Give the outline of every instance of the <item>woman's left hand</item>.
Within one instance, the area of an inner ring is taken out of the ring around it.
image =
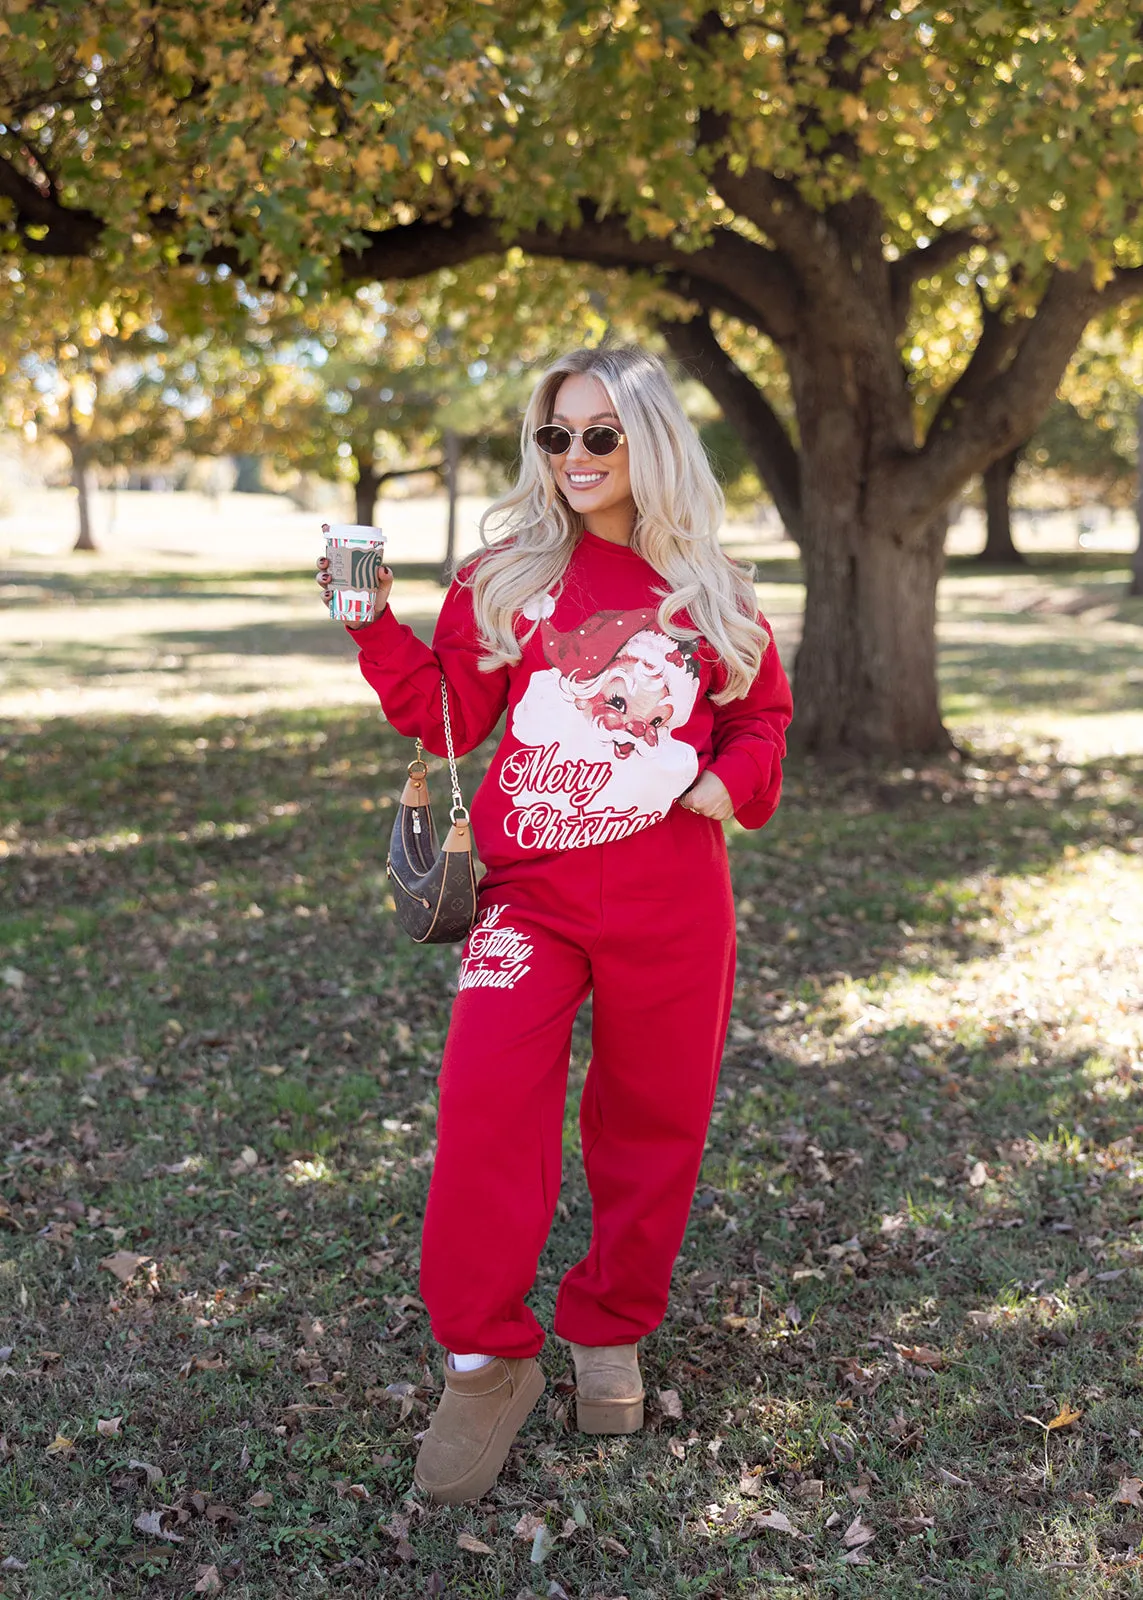
[[[733,814],[733,803],[729,793],[722,781],[712,772],[708,770],[701,775],[693,786],[680,797],[679,804],[685,808],[707,817],[721,821],[728,820]]]

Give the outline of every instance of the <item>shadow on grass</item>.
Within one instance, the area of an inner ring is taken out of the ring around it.
[[[1048,641],[977,639],[965,644],[945,643],[940,652],[941,693],[946,705],[950,700],[1002,710],[1056,708],[1076,716],[1143,709],[1143,659],[1139,644],[1089,637],[1078,631],[1074,637],[1056,637]],[[1006,630],[1017,629],[1021,622],[1034,623],[1038,618],[1005,618]]]
[[[569,1432],[566,1356],[548,1346],[549,1393],[483,1506],[422,1512],[403,1498],[438,1376],[416,1280],[418,1227],[432,1158],[436,1071],[455,979],[455,948],[416,949],[396,934],[384,901],[384,834],[408,750],[371,712],[321,712],[181,725],[157,718],[54,723],[4,739],[0,946],[15,972],[0,1019],[0,1119],[9,1138],[0,1173],[0,1345],[10,1345],[0,1503],[26,1599],[191,1592],[205,1563],[249,1596],[326,1592],[495,1597],[560,1585],[570,1596],[870,1596],[1116,1596],[1132,1520],[1111,1502],[1119,1477],[1138,1473],[1137,1417],[1138,1083],[1123,1064],[1061,1042],[1050,1002],[1035,1020],[974,1015],[878,1020],[869,997],[911,971],[956,972],[979,953],[1003,961],[1009,929],[992,925],[988,876],[1049,873],[1063,855],[1126,844],[1143,830],[1141,762],[1065,766],[1008,756],[870,773],[792,764],[784,808],[761,835],[732,834],[741,950],[739,999],[703,1172],[666,1322],[644,1346],[650,1425],[640,1437],[603,1442]],[[574,1104],[588,1048],[584,1018],[577,1029],[563,1199],[532,1301],[548,1325],[559,1274],[587,1245],[590,1204],[575,1152]],[[134,1531],[137,1514],[181,1506],[178,1546]],[[843,1533],[858,1513],[874,1531],[867,1566],[844,1565]],[[524,1516],[546,1518],[553,1544],[543,1564],[513,1531]],[[116,1249],[147,1257],[126,1287],[100,1264]],[[1051,1420],[1066,1401],[1083,1417],[1046,1437],[1025,1416]],[[751,1523],[758,1511],[780,1511],[801,1538]],[[457,1550],[462,1530],[488,1546],[487,1557]],[[867,979],[854,1015],[838,993]],[[120,1435],[100,1435],[96,1418],[123,1417]],[[470,788],[489,747],[465,761]],[[74,1447],[45,1454],[58,1430]]]

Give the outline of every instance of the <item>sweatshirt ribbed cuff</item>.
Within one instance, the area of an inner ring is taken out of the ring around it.
[[[769,782],[776,750],[774,745],[759,746],[759,753],[769,753],[764,769],[752,750],[730,748],[716,758],[707,769],[720,779],[727,789],[736,812],[751,801]]]
[[[370,657],[378,645],[383,645],[390,636],[394,628],[399,626],[388,603],[380,615],[371,622],[355,629],[345,624],[345,631],[363,653]]]

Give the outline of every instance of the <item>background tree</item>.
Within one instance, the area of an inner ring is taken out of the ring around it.
[[[1024,564],[1025,560],[1013,542],[1011,522],[1012,488],[1021,464],[1032,470],[1047,473],[1067,489],[1076,506],[1095,500],[1118,507],[1130,504],[1135,492],[1138,451],[1138,398],[1143,389],[1143,329],[1140,325],[1138,304],[1133,302],[1089,327],[1065,374],[1059,394],[1031,438],[991,464],[982,475],[986,515],[986,542],[979,559],[985,563]]]
[[[242,371],[219,362],[214,353],[226,344],[224,328],[234,317],[233,288],[186,277],[162,299],[140,285],[116,283],[90,262],[34,262],[29,272],[9,261],[0,271],[5,293],[5,316],[0,319],[0,416],[27,439],[54,437],[66,448],[77,499],[77,551],[95,550],[91,497],[94,474],[100,469],[167,463],[181,451],[213,449],[212,426],[227,410],[241,415]],[[170,334],[163,318],[181,331]]]
[[[279,366],[294,371],[292,398],[278,412],[266,443],[276,462],[315,472],[322,478],[353,482],[357,523],[372,524],[376,500],[383,482],[413,470],[437,471],[441,465],[439,419],[447,376],[426,324],[418,318],[401,318],[378,297],[359,297],[355,301],[322,303],[319,316],[303,316],[312,328],[278,346],[274,357]]]
[[[126,0],[35,5],[9,0],[0,175],[14,245],[26,253],[103,256],[140,270],[182,259],[224,264],[260,282],[308,287],[327,277],[391,282],[516,248],[538,255],[661,276],[696,312],[666,325],[674,354],[705,381],[741,433],[803,557],[808,597],[797,670],[798,736],[811,747],[893,751],[944,745],[935,674],[934,619],[946,506],[970,479],[1034,432],[1088,321],[1143,287],[1139,134],[1143,129],[1143,48],[1135,0],[972,0],[947,8],[900,0],[732,0],[717,9],[693,0],[528,0],[504,9],[469,0],[429,0],[391,15],[329,0],[250,11],[242,0],[143,8]],[[949,354],[938,404],[926,415],[916,401],[913,359],[918,295],[962,294],[975,283],[981,297],[972,335]],[[786,371],[794,424],[728,353],[726,318],[768,339]]]

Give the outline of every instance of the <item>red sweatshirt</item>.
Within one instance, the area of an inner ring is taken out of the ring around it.
[[[556,594],[537,594],[516,622],[519,637],[533,630],[516,665],[483,672],[471,592],[459,578],[444,599],[431,648],[386,610],[372,623],[353,631],[363,675],[376,690],[390,724],[439,756],[445,753],[439,676],[446,675],[454,746],[458,756],[484,741],[507,709],[506,731],[471,806],[477,851],[488,865],[625,838],[657,822],[703,770],[712,770],[728,788],[738,821],[750,829],[764,826],[778,806],[787,725],[793,712],[789,686],[772,639],[747,696],[718,706],[709,699],[727,680],[714,649],[701,639],[679,643],[662,632],[656,620],[663,580],[637,552],[584,531]]]

